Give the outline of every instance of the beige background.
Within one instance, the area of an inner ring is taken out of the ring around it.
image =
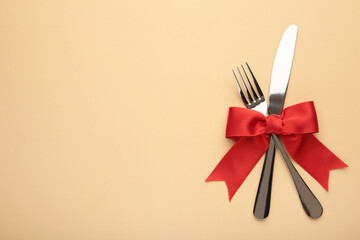
[[[0,239],[207,239],[360,239],[360,195],[359,126],[360,110],[358,105],[360,50],[360,1],[292,1],[282,0],[260,1],[154,1],[4,1],[0,1]],[[316,136],[348,164],[350,168],[332,171],[328,193],[302,169],[298,170],[324,206],[324,215],[314,222],[304,214],[289,174],[279,154],[276,159],[270,217],[264,221],[258,221],[251,215],[262,165],[262,159],[236,194],[232,202],[228,203],[227,190],[223,182],[204,183],[205,179],[233,143],[224,137],[228,106],[243,106],[236,90],[230,70],[245,61],[249,62],[264,91],[268,93],[272,65],[279,41],[286,27],[294,22],[299,28],[294,63],[285,106],[314,99],[318,112],[320,131]]]

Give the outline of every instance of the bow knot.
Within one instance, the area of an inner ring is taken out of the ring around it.
[[[273,114],[266,117],[266,122],[265,133],[268,134],[274,133],[277,134],[281,134],[282,132],[282,120],[280,116],[278,115],[273,115]]]

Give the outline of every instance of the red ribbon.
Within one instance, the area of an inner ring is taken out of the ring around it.
[[[268,148],[270,139],[269,133],[274,133],[280,135],[290,156],[306,171],[328,191],[328,187],[329,171],[333,169],[349,167],[342,161],[317,139],[312,133],[318,132],[318,123],[314,103],[310,101],[291,106],[283,110],[280,115],[271,115],[266,117],[259,112],[249,109],[230,106],[226,131],[226,138],[237,139],[237,141],[225,155],[215,168],[206,181],[225,181],[228,189],[229,197],[229,202],[251,171]]]

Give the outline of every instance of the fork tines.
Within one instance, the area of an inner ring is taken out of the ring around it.
[[[264,98],[263,94],[260,88],[252,71],[247,63],[246,64],[246,65],[250,74],[249,74],[251,77],[257,91],[257,93],[255,90],[252,83],[251,83],[247,74],[242,64],[241,67],[244,74],[247,84],[245,82],[242,74],[239,68],[237,67],[238,72],[243,86],[243,90],[242,87],[241,87],[237,77],[234,70],[232,70],[238,90],[243,101],[246,105],[251,105],[261,99]]]

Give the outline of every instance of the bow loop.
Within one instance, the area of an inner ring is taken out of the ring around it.
[[[266,123],[265,116],[261,113],[254,110],[244,108],[234,107],[230,107],[229,110],[227,125],[226,130],[226,138],[238,138],[242,136],[255,136],[263,134],[265,127]]]
[[[314,133],[318,132],[318,125],[317,116],[313,100],[308,102],[305,102],[294,105],[284,109],[281,113],[281,117],[283,126],[282,133],[283,135],[300,134]]]

